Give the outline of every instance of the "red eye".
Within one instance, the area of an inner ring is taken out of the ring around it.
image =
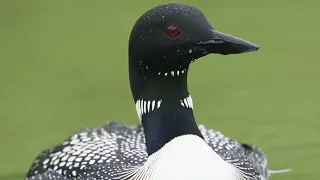
[[[173,26],[169,26],[167,29],[167,33],[171,38],[175,38],[179,36],[181,33],[179,29],[177,27]]]

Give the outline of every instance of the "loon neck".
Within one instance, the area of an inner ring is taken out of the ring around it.
[[[146,140],[146,144],[147,150],[149,156],[154,153],[161,149],[165,144],[177,137],[184,135],[196,135],[203,138],[199,130],[194,117],[192,108],[184,107],[179,103],[181,102],[176,102],[176,103],[163,100],[160,107],[154,111],[148,114],[142,115],[142,123],[144,130]]]
[[[177,137],[188,134],[195,135],[203,138],[196,123],[193,112],[193,104],[192,99],[188,91],[187,80],[188,67],[187,69],[174,70],[166,72],[155,72],[153,73],[146,71],[133,71],[131,68],[130,77],[131,88],[136,104],[137,112],[143,126],[145,135],[148,155],[150,155],[159,150],[167,143]]]

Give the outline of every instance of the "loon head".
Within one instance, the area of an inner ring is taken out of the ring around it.
[[[195,60],[210,54],[220,54],[224,55],[244,53],[258,50],[259,46],[231,35],[220,32],[214,29],[202,12],[198,8],[183,4],[171,3],[155,7],[149,10],[140,17],[135,24],[130,34],[129,47],[129,68],[131,89],[136,102],[145,93],[146,89],[153,86],[158,88],[156,80],[160,80],[178,82],[180,76],[180,83],[187,74],[190,63],[194,62]]]
[[[220,54],[224,55],[244,53],[258,50],[259,46],[234,36],[217,31],[209,22],[202,12],[197,8],[185,4],[173,3],[169,3],[152,8],[143,14],[136,22],[131,32],[129,42],[129,73],[131,90],[135,101],[138,115],[145,129],[147,147],[149,154],[158,149],[162,144],[175,137],[184,134],[198,134],[193,116],[193,105],[191,97],[188,91],[187,80],[189,65],[196,60],[210,54]]]
[[[259,46],[241,39],[215,30],[201,11],[194,7],[183,4],[170,3],[153,8],[142,15],[135,24],[131,32],[129,43],[129,51],[130,73],[138,73],[141,79],[147,79],[156,76],[179,76],[185,72],[188,68],[189,64],[197,59],[212,53],[225,55],[242,53],[259,50]]]

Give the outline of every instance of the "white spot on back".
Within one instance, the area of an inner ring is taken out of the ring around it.
[[[47,159],[43,161],[43,164],[47,164],[50,160],[48,157]]]
[[[91,164],[91,165],[95,163],[95,160],[91,160],[90,159],[89,164]]]
[[[67,163],[63,161],[63,162],[60,163],[59,166],[62,167]]]
[[[75,156],[71,156],[68,160],[69,161],[74,161],[74,160],[76,157]]]
[[[71,163],[73,162],[69,162],[65,165],[68,167],[73,164]]]
[[[75,163],[74,166],[75,167],[79,167],[79,163]]]

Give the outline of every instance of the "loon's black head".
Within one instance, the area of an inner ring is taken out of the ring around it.
[[[170,3],[155,7],[145,13],[138,19],[131,32],[129,44],[129,60],[131,83],[137,83],[131,78],[140,79],[140,83],[151,77],[158,76],[179,76],[186,73],[190,63],[199,58],[207,55],[213,53],[226,55],[231,54],[236,54],[258,50],[258,46],[249,42],[236,37],[219,32],[214,29],[200,10],[194,7],[184,4]],[[134,92],[140,88],[132,87]],[[139,93],[133,93],[136,95]]]
[[[158,6],[146,12],[138,19],[131,32],[129,43],[129,69],[130,85],[135,102],[138,115],[143,125],[146,139],[147,150],[149,155],[161,148],[166,143],[175,137],[187,134],[192,134],[202,136],[196,124],[193,114],[193,106],[192,99],[188,91],[187,82],[188,69],[191,62],[197,59],[212,53],[227,55],[228,54],[236,54],[258,50],[258,46],[249,42],[230,35],[219,32],[213,28],[201,11],[194,7],[183,4],[171,3]]]

